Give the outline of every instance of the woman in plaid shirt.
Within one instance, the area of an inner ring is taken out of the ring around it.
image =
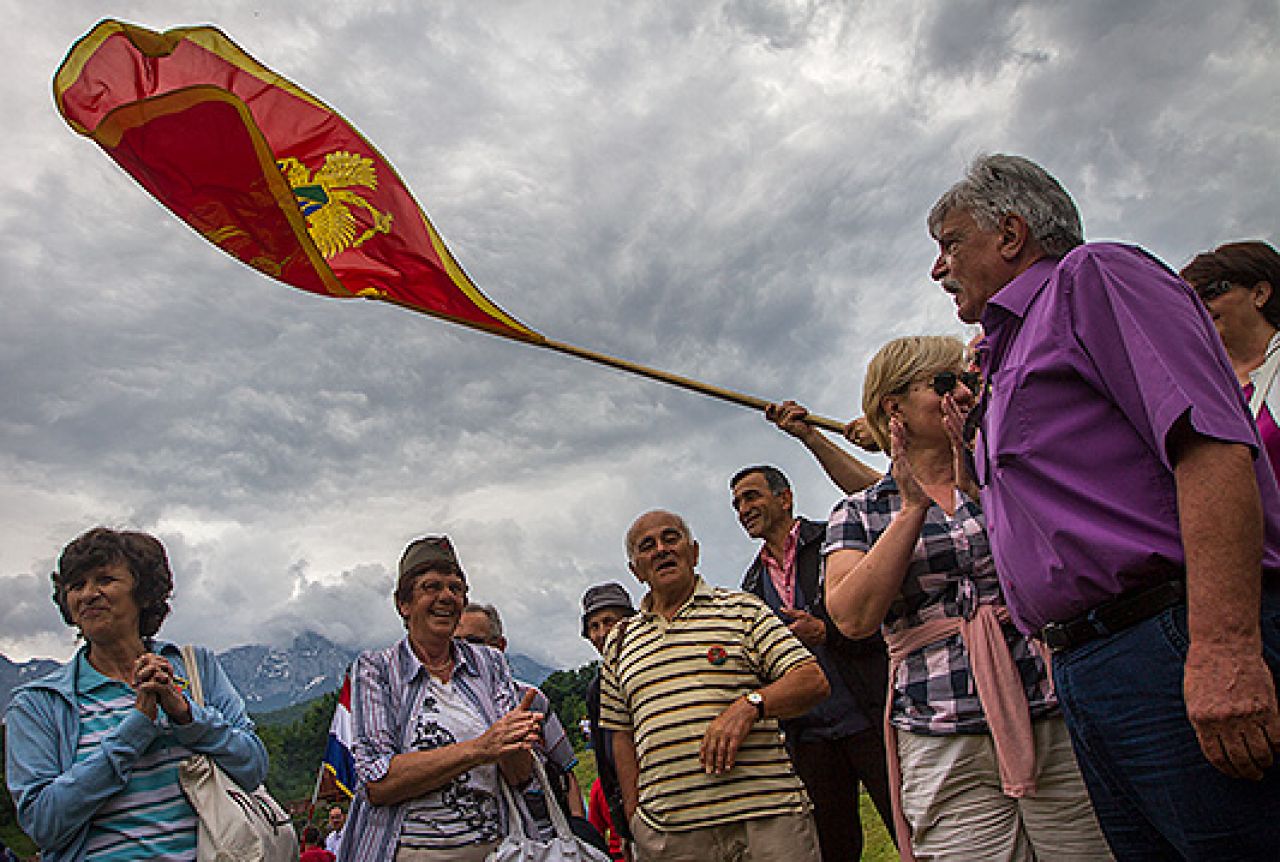
[[[879,482],[841,501],[831,515],[825,544],[827,605],[834,621],[849,637],[865,637],[881,626],[890,650],[891,687],[886,725],[891,779],[896,781],[895,820],[904,859],[963,860],[1091,860],[1111,858],[1094,818],[1055,699],[1042,651],[1014,628],[1004,607],[978,495],[964,466],[961,430],[979,382],[965,364],[963,343],[948,336],[900,338],[885,345],[869,363],[862,403],[871,435],[892,458],[891,472]]]

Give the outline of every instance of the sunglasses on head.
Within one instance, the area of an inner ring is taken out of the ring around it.
[[[930,382],[930,387],[940,396],[944,396],[953,391],[958,384],[962,383],[972,392],[977,392],[980,386],[981,378],[979,372],[969,371],[959,372],[945,371],[934,375]]]
[[[1226,294],[1235,286],[1232,282],[1225,280],[1217,280],[1206,284],[1196,288],[1196,292],[1202,301],[1207,302],[1217,298]]]

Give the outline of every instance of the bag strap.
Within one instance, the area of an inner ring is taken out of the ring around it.
[[[555,833],[561,840],[572,843],[575,839],[566,815],[561,809],[552,790],[549,779],[539,756],[531,753],[533,773],[541,786]],[[538,836],[528,836],[524,828],[524,815],[528,812],[522,801],[517,795],[500,771],[498,777],[509,813],[507,828],[507,835],[513,839],[538,840]]]
[[[1254,390],[1250,400],[1249,407],[1251,415],[1256,420],[1280,369],[1280,337],[1273,337],[1272,341],[1268,348],[1266,359],[1260,368],[1254,381]]]
[[[186,668],[189,691],[193,702],[200,706],[204,706],[204,695],[195,648],[193,644],[185,644],[179,650]]]

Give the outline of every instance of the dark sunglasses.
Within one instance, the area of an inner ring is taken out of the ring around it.
[[[465,641],[474,645],[489,645],[488,640],[482,636],[476,635],[469,635],[464,638]]]
[[[930,387],[940,396],[944,396],[953,391],[958,384],[962,383],[972,392],[976,393],[979,389],[981,381],[980,373],[972,371],[958,372],[945,371],[935,374],[930,382]]]
[[[1226,294],[1236,285],[1229,281],[1225,280],[1218,280],[1206,284],[1199,287],[1195,288],[1198,295],[1203,302],[1208,302]]]

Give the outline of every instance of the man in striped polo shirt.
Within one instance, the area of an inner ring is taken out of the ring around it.
[[[637,518],[626,535],[629,568],[648,589],[638,615],[616,625],[606,644],[601,677],[601,725],[614,732],[613,752],[638,859],[668,862],[716,862],[737,859],[818,862],[819,852],[809,801],[782,744],[777,719],[802,715],[829,694],[828,681],[812,655],[756,596],[707,585],[695,571],[699,550],[684,519],[667,511],[651,511]]]

